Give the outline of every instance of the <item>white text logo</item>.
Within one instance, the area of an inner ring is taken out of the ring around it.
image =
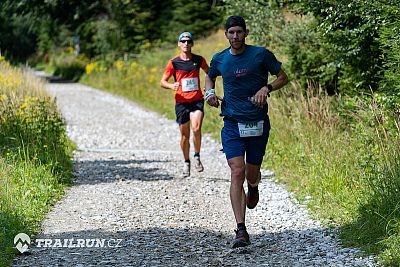
[[[55,248],[59,247],[70,248],[78,248],[83,247],[94,248],[92,247],[99,248],[108,247],[113,248],[117,248],[121,247],[120,243],[122,242],[122,239],[108,239],[110,240],[94,238],[90,239],[82,239],[78,238],[78,239],[71,238],[69,239],[36,239],[36,247],[48,247]]]
[[[43,239],[39,238],[34,241],[36,247],[53,248],[106,248],[104,247],[113,248],[118,248],[122,247],[121,243],[123,239],[116,239],[110,238],[112,239],[92,238],[81,238],[57,239],[59,238],[51,239],[47,238]],[[31,242],[30,237],[24,233],[20,233],[15,236],[14,240],[14,244],[17,249],[23,254],[28,248]]]

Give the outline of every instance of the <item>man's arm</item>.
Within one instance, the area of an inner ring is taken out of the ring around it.
[[[205,90],[207,91],[209,89],[214,89],[215,87],[215,79],[211,79],[208,75],[206,75],[205,80]]]
[[[287,84],[288,82],[288,78],[285,72],[281,69],[276,75],[277,78],[271,83],[267,85],[262,87],[255,95],[253,100],[252,101],[253,104],[261,107],[262,106],[266,104],[266,100],[269,95],[270,92],[275,91],[281,88]]]
[[[177,90],[179,86],[179,82],[171,83],[168,82],[169,78],[167,74],[163,74],[163,75],[160,82],[160,86],[166,89],[170,89],[175,91]]]
[[[281,69],[276,75],[277,79],[273,81],[270,85],[269,92],[271,92],[279,89],[286,85],[288,82],[289,81],[288,78],[287,74]]]
[[[209,65],[208,65],[206,60],[203,58],[202,57],[202,62],[201,67],[205,73],[206,74],[207,74],[209,69]]]
[[[205,97],[206,102],[211,106],[216,107],[216,108],[219,107],[219,100],[215,93],[215,79],[211,79],[208,75],[206,75],[205,80],[205,88],[206,92]]]

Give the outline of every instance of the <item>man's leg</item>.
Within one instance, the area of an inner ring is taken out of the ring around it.
[[[201,137],[202,137],[201,133],[201,129],[204,115],[202,111],[198,110],[195,111],[190,113],[190,117],[193,135],[193,141],[195,152],[195,153],[199,153],[201,148]]]
[[[246,139],[239,137],[238,123],[227,120],[224,120],[224,126],[221,131],[221,138],[223,147],[231,172],[230,197],[232,207],[237,225],[236,236],[233,242],[233,248],[246,246],[250,244],[249,236],[246,229],[245,223],[246,201],[245,192],[243,186],[245,179],[245,166],[244,157],[245,153]]]
[[[249,185],[253,187],[258,186],[259,183],[261,179],[260,172],[260,167],[262,166],[246,163],[246,178]]]
[[[231,170],[230,198],[233,211],[237,223],[245,223],[246,199],[245,193],[244,191],[243,184],[245,180],[245,166],[244,159],[241,155],[240,157],[235,157],[228,160],[228,164]]]
[[[190,176],[190,163],[189,158],[190,144],[189,139],[190,141],[190,124],[191,123],[187,122],[179,125],[181,136],[180,144],[183,155],[185,160],[183,172],[183,177],[187,177]]]
[[[263,135],[261,136],[247,139],[246,148],[246,175],[248,190],[246,198],[247,208],[251,209],[255,208],[259,200],[259,196],[258,185],[261,179],[261,175],[260,170],[264,155],[265,155],[266,146],[268,141],[270,126],[269,120],[267,117],[264,121]]]
[[[194,159],[194,163],[195,169],[199,172],[203,171],[204,169],[202,164],[200,160],[200,153],[202,137],[201,132],[202,123],[204,115],[204,114],[201,110],[197,110],[190,113],[190,117],[193,135],[193,141],[195,154]]]
[[[246,177],[248,185],[248,190],[246,198],[246,204],[249,209],[251,209],[255,208],[259,201],[259,196],[258,185],[261,179],[260,168],[262,166],[246,163]]]
[[[246,201],[246,196],[244,191],[243,184],[245,180],[245,167],[243,155],[239,157],[235,157],[228,160],[228,163],[231,169],[231,178],[230,195],[231,203],[237,224],[236,236],[233,242],[233,248],[242,247],[249,245],[250,241],[248,233],[246,229],[245,223]]]
[[[188,121],[187,123],[181,124],[179,126],[180,131],[181,135],[181,139],[180,144],[182,152],[183,152],[184,160],[189,160],[190,142],[189,143],[190,137],[190,126]]]

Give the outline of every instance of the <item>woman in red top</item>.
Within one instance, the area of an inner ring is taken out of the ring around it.
[[[160,83],[161,87],[175,91],[175,103],[176,120],[179,125],[181,136],[180,144],[185,161],[182,176],[186,177],[190,176],[190,161],[189,157],[190,147],[190,121],[192,126],[194,148],[195,152],[194,157],[194,165],[196,170],[200,172],[203,171],[203,166],[200,160],[201,136],[201,128],[204,115],[204,105],[203,94],[200,85],[200,67],[206,74],[209,67],[205,59],[201,56],[192,53],[191,49],[193,45],[193,36],[188,32],[184,32],[178,36],[178,45],[181,51],[179,55],[168,61]],[[175,82],[171,83],[168,81],[173,75]]]

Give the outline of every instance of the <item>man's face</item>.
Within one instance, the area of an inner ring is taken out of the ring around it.
[[[183,52],[191,51],[191,47],[193,46],[193,40],[188,37],[184,36],[184,38],[183,36],[179,42],[178,41],[178,46],[180,47]]]
[[[233,26],[235,27],[230,27],[225,33],[226,37],[229,41],[230,44],[233,49],[239,49],[243,47],[245,43],[245,38],[247,37],[248,31],[246,31],[240,26]]]

